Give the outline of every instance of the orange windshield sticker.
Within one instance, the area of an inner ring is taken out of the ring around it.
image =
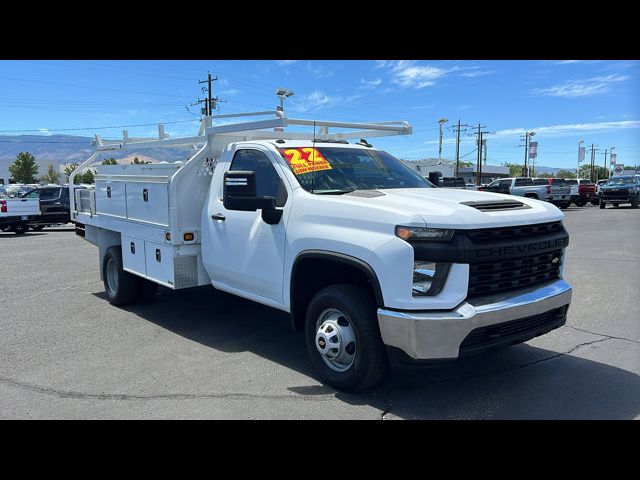
[[[282,152],[296,175],[304,174],[315,171],[328,170],[333,169],[329,163],[317,149],[306,147],[304,148],[297,148],[287,149]]]

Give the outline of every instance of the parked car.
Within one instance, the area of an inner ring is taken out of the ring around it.
[[[69,188],[61,186],[47,186],[32,189],[21,195],[21,198],[34,199],[39,198],[41,214],[36,220],[30,223],[32,230],[42,230],[44,227],[58,224],[62,224],[70,222],[70,211]],[[77,189],[86,187],[76,187]]]
[[[588,179],[566,179],[566,181],[571,187],[571,202],[580,207],[586,205],[586,203],[590,202],[594,205],[598,205],[599,201],[596,192],[596,186]]]
[[[640,176],[634,175],[621,175],[610,178],[605,185],[600,188],[600,208],[605,209],[607,203],[611,203],[616,208],[622,203],[630,203],[632,208],[638,208],[640,201]]]
[[[477,188],[478,190],[515,195],[547,201],[561,208],[566,208],[570,205],[569,194],[569,188],[561,182],[551,183],[552,180],[562,180],[560,179],[534,179],[526,177],[513,177],[515,178],[498,179],[486,186]]]
[[[40,214],[40,210],[39,201],[32,199],[4,198],[0,197],[0,230],[13,232],[19,235],[27,231],[31,222],[37,220]]]
[[[596,182],[596,195],[599,195],[601,186],[602,186],[607,183],[609,179],[601,179]]]
[[[460,177],[443,177],[440,186],[444,188],[466,189],[467,187],[464,181],[464,178]]]

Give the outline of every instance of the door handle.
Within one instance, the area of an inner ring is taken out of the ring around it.
[[[211,215],[211,218],[214,220],[218,220],[223,221],[227,218],[223,215],[224,214],[219,213]]]
[[[61,205],[61,202],[55,202],[54,205]]]

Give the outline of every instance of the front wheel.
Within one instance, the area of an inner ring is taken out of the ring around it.
[[[376,312],[376,305],[372,297],[359,287],[344,284],[329,286],[316,293],[309,305],[306,316],[305,325],[306,344],[310,360],[324,382],[340,390],[351,392],[360,391],[376,384],[384,375],[388,367],[386,353],[379,331]]]
[[[600,209],[605,209],[606,206],[606,202],[602,201],[600,201],[599,206]]]
[[[638,197],[634,197],[631,201],[631,208],[636,209],[638,208],[639,204],[639,199]]]

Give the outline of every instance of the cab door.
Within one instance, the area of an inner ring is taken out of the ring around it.
[[[283,301],[282,290],[286,234],[285,222],[290,204],[288,187],[282,178],[281,168],[275,161],[275,154],[262,146],[257,145],[253,147],[244,147],[235,151],[232,162],[219,165],[229,165],[228,169],[222,169],[214,175],[212,189],[208,203],[206,225],[208,235],[203,235],[203,261],[211,277],[214,286],[230,288],[267,298],[282,305]],[[256,178],[257,196],[273,196],[276,200],[276,206],[285,208],[279,224],[269,225],[261,219],[261,211],[251,212],[226,210],[223,203],[223,184],[222,179],[225,171],[254,171]]]

